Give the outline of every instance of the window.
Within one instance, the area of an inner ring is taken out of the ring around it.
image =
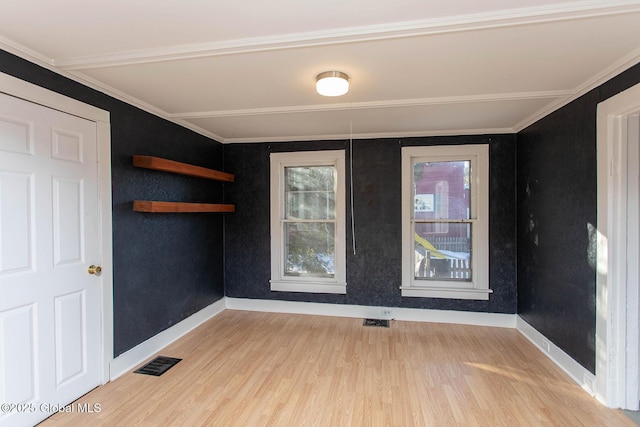
[[[324,293],[346,293],[346,264],[344,151],[332,151],[301,152],[289,153],[272,153],[270,158],[271,248],[271,291]]]
[[[455,298],[486,300],[491,292],[488,285],[488,145],[462,145],[453,146],[402,147],[402,295],[408,297]]]

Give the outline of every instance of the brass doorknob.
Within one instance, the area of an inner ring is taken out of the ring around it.
[[[92,265],[91,264],[88,268],[88,273],[94,275],[100,275],[100,274],[102,270],[100,266]]]

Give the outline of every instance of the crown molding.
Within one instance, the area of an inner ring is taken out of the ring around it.
[[[37,65],[48,70],[119,100],[164,119],[179,125],[218,142],[224,139],[213,133],[196,126],[186,121],[173,118],[166,112],[120,91],[79,72],[71,73],[60,69],[53,64],[53,60],[43,55],[15,42],[0,36],[0,49]]]
[[[65,75],[66,74],[60,72],[59,69],[54,66],[54,60],[44,55],[5,37],[0,36],[0,49],[33,63],[34,63],[57,73]]]
[[[172,115],[155,107],[79,72],[70,73],[59,69],[51,64],[50,60],[42,55],[36,53],[30,54],[27,48],[11,41],[0,37],[0,48],[19,57],[100,92],[152,114],[184,127],[213,140],[224,144],[233,143],[250,143],[325,140],[331,140],[355,138],[362,139],[404,137],[437,136],[458,135],[491,134],[513,133],[514,129],[508,128],[455,130],[445,130],[422,132],[337,134],[329,135],[310,135],[287,137],[246,138],[225,138],[194,125],[184,119],[188,117],[196,118],[188,115],[193,113],[176,114]],[[451,102],[465,97],[441,97],[438,102],[443,102],[447,99]],[[425,100],[406,100],[398,102],[408,102],[432,102],[438,97]],[[333,108],[346,109],[349,104],[333,104]],[[480,97],[491,98],[504,97],[504,95],[484,95]]]
[[[557,110],[577,99],[583,95],[599,86],[640,62],[640,47],[629,54],[592,77],[576,88],[571,93],[564,97],[555,100],[542,109],[533,114],[514,126],[514,131],[519,132]]]
[[[451,17],[347,28],[264,37],[240,39],[222,42],[201,43],[160,48],[119,52],[103,55],[53,59],[53,64],[63,70],[77,70],[196,58],[317,46],[419,36],[511,26],[529,25],[531,24],[629,13],[640,12],[640,0],[617,0],[604,2],[597,0],[589,0],[579,2],[563,3],[541,7],[524,8],[486,13],[463,15]]]
[[[245,138],[226,138],[221,141],[223,144],[250,143],[294,142],[299,141],[339,140],[380,139],[399,138],[422,137],[445,136],[480,135],[495,134],[510,134],[515,133],[513,128],[479,128],[475,129],[453,130],[442,129],[442,130],[402,132],[361,133],[356,133],[350,134],[346,133],[340,134],[289,136],[283,137]]]
[[[168,115],[176,119],[220,118],[227,117],[252,116],[333,111],[375,109],[437,105],[505,101],[557,98],[562,98],[572,95],[574,91],[554,91],[522,92],[512,93],[490,94],[408,99],[381,101],[351,102],[296,106],[274,107],[228,110],[177,113]]]
[[[0,36],[0,48],[8,52],[67,78],[78,82],[143,110],[193,131],[215,141],[224,143],[267,142],[324,139],[367,138],[382,138],[428,136],[461,135],[496,133],[517,133],[634,65],[640,62],[640,48],[600,72],[573,90],[448,97],[353,103],[332,104],[237,110],[193,112],[170,114],[94,79],[78,71],[71,72],[60,68],[54,60],[6,38]],[[321,135],[290,137],[247,138],[225,138],[190,123],[186,119],[213,117],[225,117],[245,115],[278,114],[301,112],[395,107],[509,100],[530,99],[555,98],[548,105],[511,128],[454,130],[443,130],[423,132],[338,135]],[[582,7],[567,8],[560,4],[544,10],[555,10],[554,19],[571,19],[591,15],[616,14],[640,11],[640,1],[623,1],[607,2],[605,7],[598,0],[570,4]],[[543,20],[551,20],[548,12]],[[519,22],[524,23],[522,16]]]
[[[172,115],[167,112],[130,95],[92,78],[80,72],[75,72],[69,75],[73,80],[100,91],[112,97],[152,114],[179,125],[220,143],[223,138],[220,136],[179,118],[172,117]]]

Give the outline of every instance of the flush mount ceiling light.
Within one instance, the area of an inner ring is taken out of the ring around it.
[[[316,89],[319,94],[325,96],[340,96],[346,94],[349,89],[349,76],[343,72],[337,71],[326,71],[317,75],[316,80]]]

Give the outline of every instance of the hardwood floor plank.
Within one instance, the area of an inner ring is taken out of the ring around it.
[[[160,354],[184,359],[160,378],[130,373],[80,398],[79,403],[100,404],[100,413],[59,413],[42,422],[41,427],[86,425],[167,426],[434,426],[451,425],[474,426],[635,426],[621,411],[607,409],[586,393],[515,329],[394,321],[390,328],[362,327],[362,319],[262,313],[226,310],[165,349]]]

